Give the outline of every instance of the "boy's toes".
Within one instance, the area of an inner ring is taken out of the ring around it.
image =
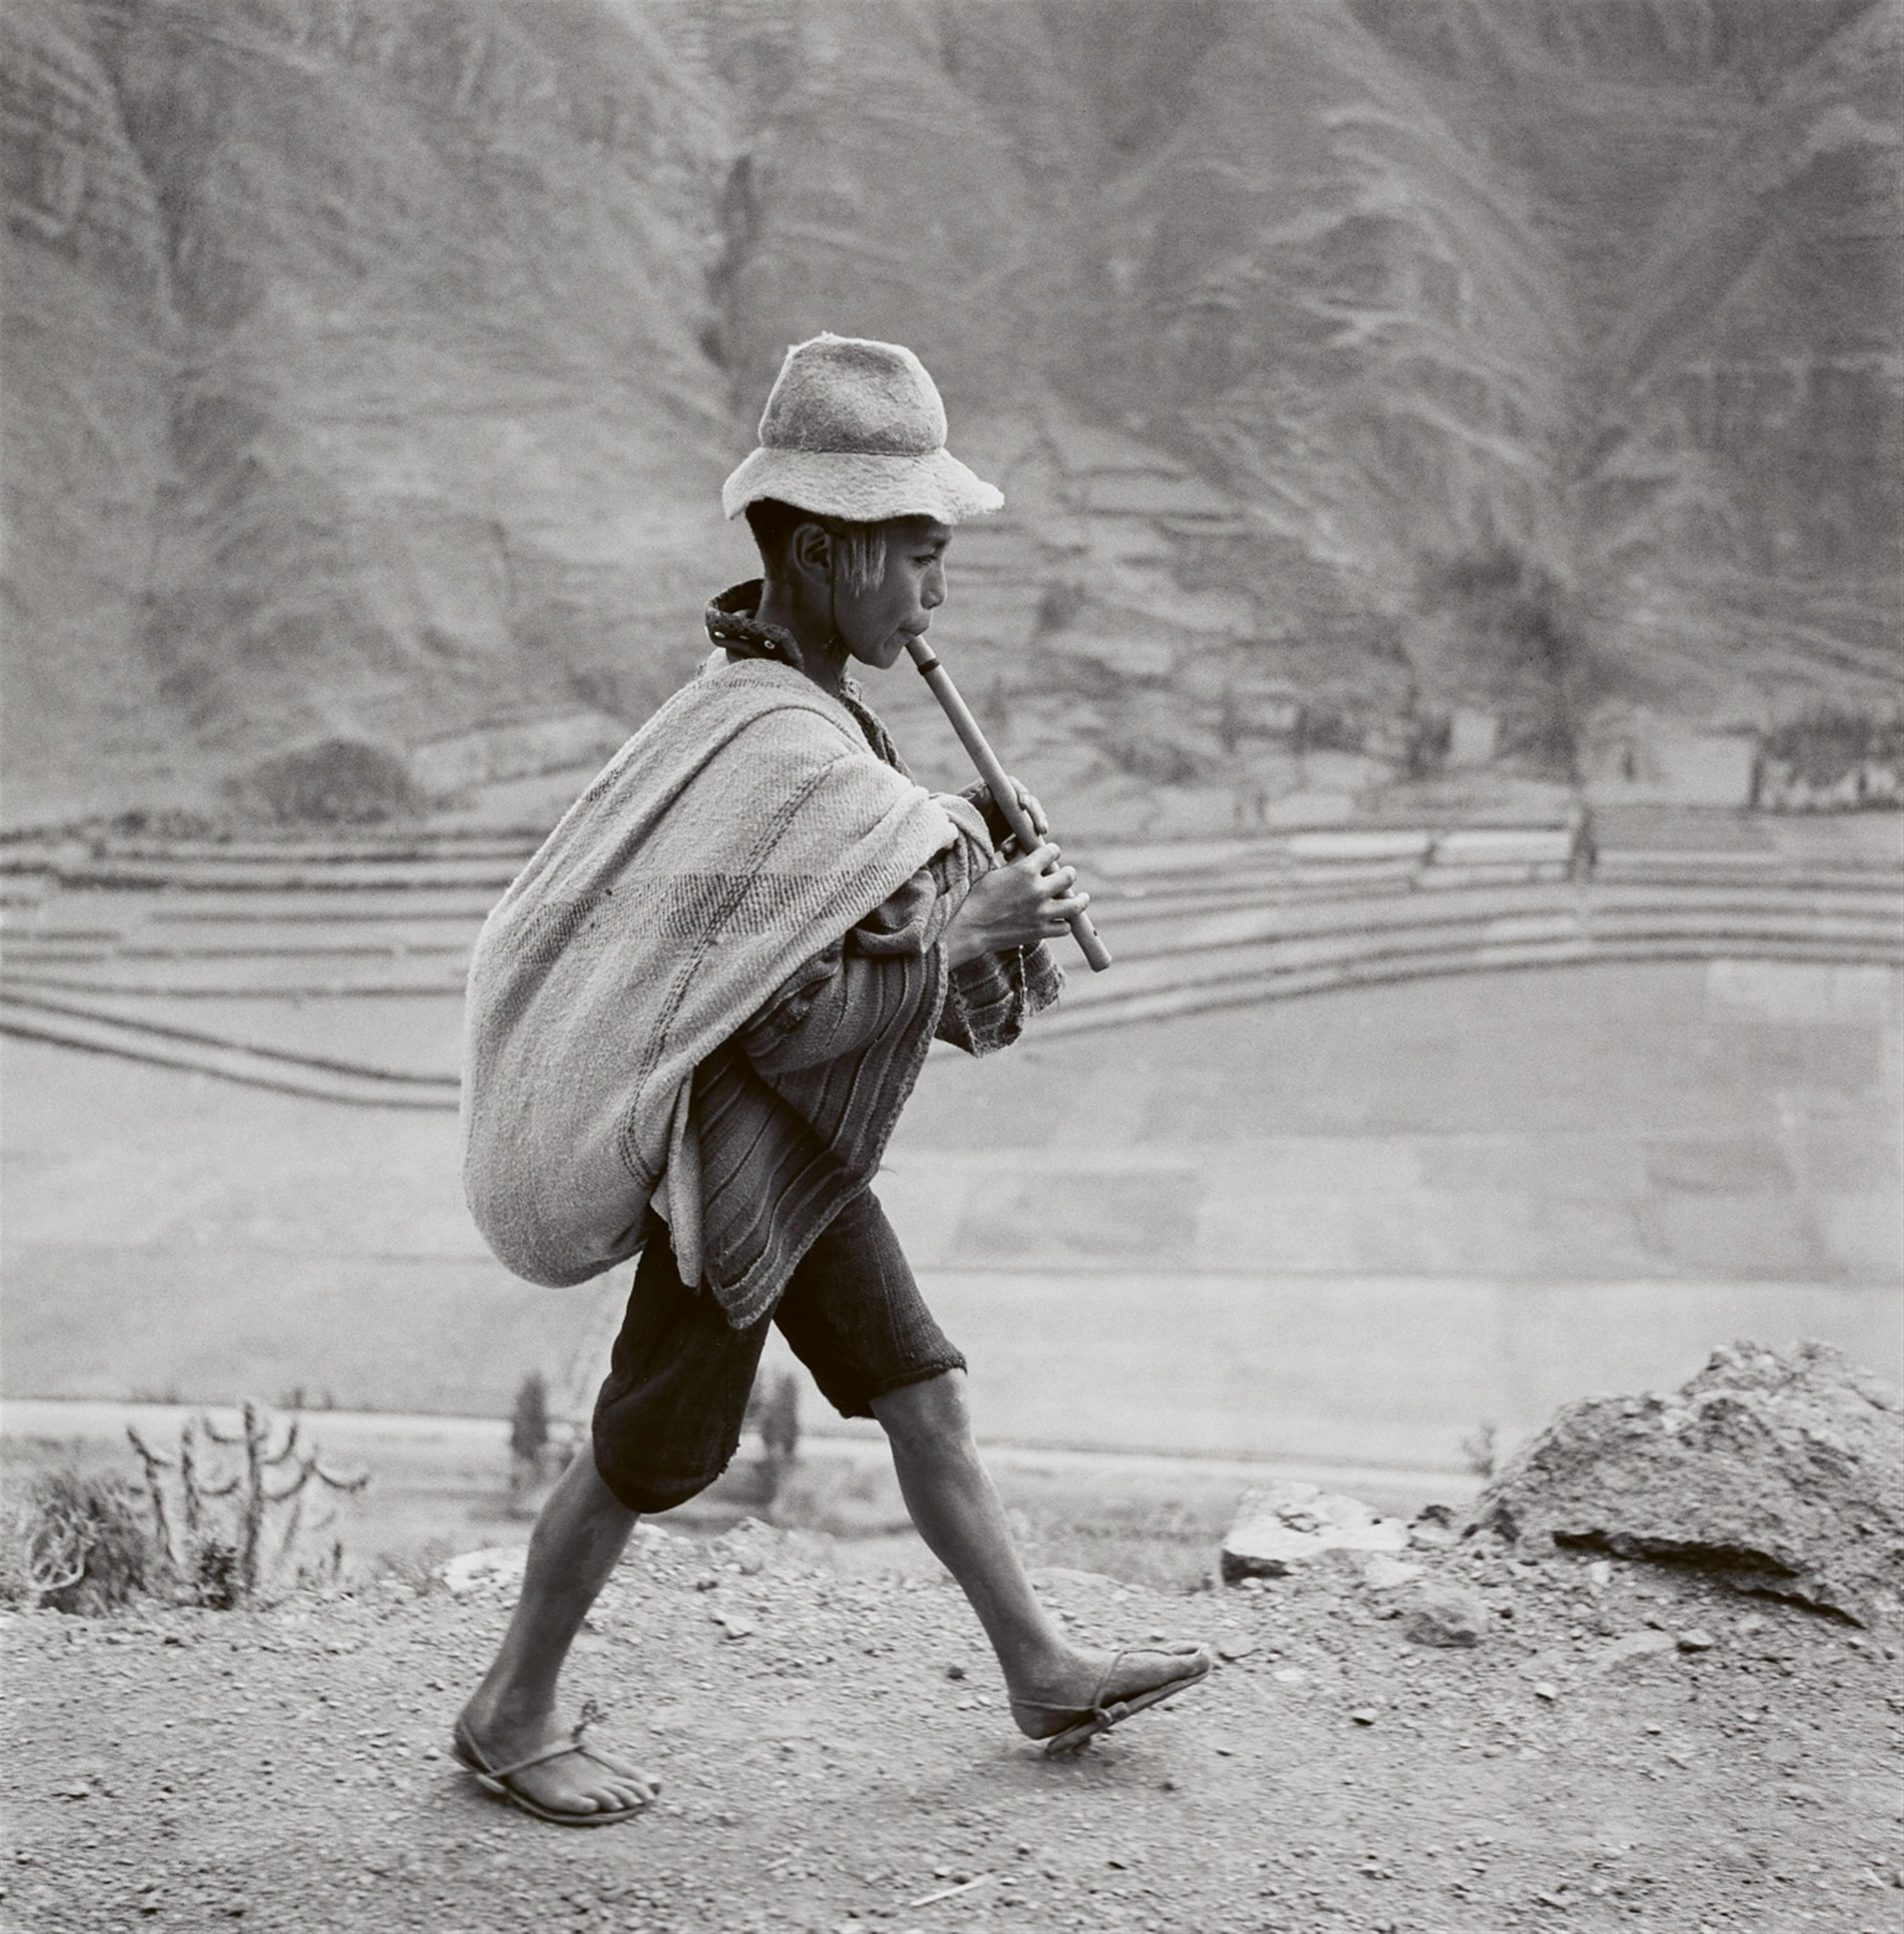
[[[1187,1643],[1130,1648],[1112,1655],[1079,1655],[1070,1682],[1063,1687],[1041,1687],[1038,1696],[1013,1695],[1012,1714],[1021,1731],[1034,1740],[1048,1740],[1090,1725],[1099,1730],[1125,1715],[1115,1709],[1144,1710],[1206,1676],[1215,1663],[1215,1654],[1205,1645]],[[1106,1719],[1097,1719],[1100,1713],[1112,1715]]]
[[[460,1721],[455,1731],[457,1756],[490,1792],[546,1819],[591,1821],[603,1814],[623,1818],[649,1805],[660,1791],[660,1782],[617,1758],[575,1740],[551,1739],[542,1747],[508,1756],[478,1748],[466,1725]]]
[[[1107,1706],[1170,1686],[1189,1684],[1204,1676],[1215,1664],[1215,1654],[1208,1646],[1188,1643],[1177,1645],[1130,1649],[1117,1655],[1101,1697]]]
[[[512,1776],[527,1794],[553,1811],[581,1814],[624,1811],[647,1806],[659,1792],[659,1784],[641,1773],[591,1748],[585,1752],[578,1749]]]

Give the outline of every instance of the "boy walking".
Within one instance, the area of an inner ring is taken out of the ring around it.
[[[497,1655],[455,1725],[457,1755],[487,1790],[548,1821],[595,1827],[631,1818],[659,1788],[647,1776],[590,1746],[557,1715],[557,1682],[572,1640],[642,1512],[667,1510],[705,1489],[732,1460],[768,1324],[774,1322],[843,1414],[876,1417],[887,1432],[904,1500],[921,1535],[963,1588],[996,1652],[1020,1731],[1063,1752],[1202,1678],[1213,1661],[1195,1645],[1093,1654],[1067,1640],[1033,1595],[969,1430],[963,1357],[934,1322],[869,1183],[934,1035],[978,1055],[1006,1046],[1057,993],[1060,978],[1044,946],[1088,900],[1053,845],[1019,853],[970,794],[931,794],[914,784],[846,667],[889,670],[946,599],[945,556],[957,523],[1003,501],[946,449],[943,405],[918,359],[900,346],[824,335],[790,350],[762,417],[761,444],[724,487],[726,513],[748,517],[764,576],[716,598],[707,615],[713,652],[699,676],[659,709],[578,800],[489,918],[471,968],[464,1106],[465,1182],[479,1227],[501,1259],[533,1282],[576,1283],[639,1252],[627,1313],[595,1409],[592,1445],[560,1481],[533,1534],[521,1600]]]

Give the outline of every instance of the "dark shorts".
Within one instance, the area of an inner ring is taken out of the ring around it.
[[[840,1210],[797,1266],[774,1312],[744,1330],[732,1327],[711,1290],[682,1284],[665,1225],[652,1218],[621,1330],[593,1413],[595,1464],[605,1484],[626,1506],[642,1513],[669,1509],[702,1491],[725,1470],[738,1449],[747,1405],[770,1324],[776,1323],[828,1400],[844,1416],[871,1416],[873,1399],[966,1364],[931,1315],[883,1210],[869,1191]]]

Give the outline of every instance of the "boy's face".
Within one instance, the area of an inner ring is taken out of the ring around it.
[[[886,527],[886,557],[884,578],[877,587],[858,594],[839,590],[834,597],[834,620],[854,660],[877,670],[889,668],[905,649],[907,637],[922,635],[929,627],[931,612],[944,602],[947,590],[943,559],[952,535],[951,527],[926,517],[910,517],[895,520]]]

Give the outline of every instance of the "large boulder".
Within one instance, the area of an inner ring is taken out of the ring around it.
[[[1740,1590],[1781,1598],[1866,1625],[1896,1618],[1904,1587],[1904,1423],[1896,1396],[1827,1345],[1806,1342],[1780,1351],[1744,1342],[1716,1351],[1703,1369],[1673,1396],[1595,1396],[1570,1405],[1500,1473],[1477,1501],[1470,1526],[1515,1541],[1550,1537],[1555,1544],[1696,1566]]]

